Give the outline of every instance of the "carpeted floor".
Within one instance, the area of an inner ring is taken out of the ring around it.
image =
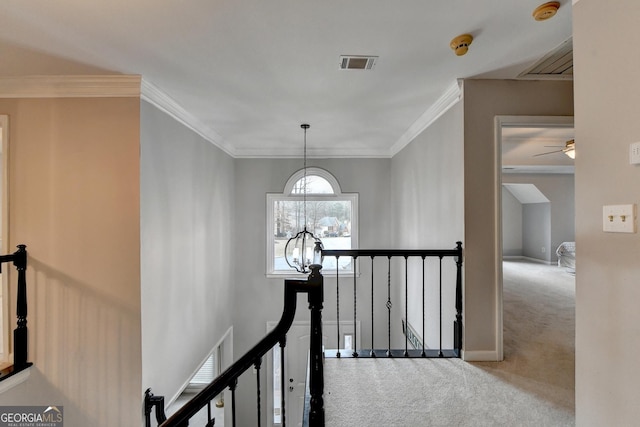
[[[325,405],[326,423],[327,427],[384,426],[569,426],[575,425],[574,406],[574,389],[575,281],[573,276],[559,267],[522,261],[504,262],[504,362],[471,363],[456,359],[325,359]]]

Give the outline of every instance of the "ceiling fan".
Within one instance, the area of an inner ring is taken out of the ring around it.
[[[561,149],[534,155],[534,157],[545,155],[562,152],[572,159],[575,159],[575,141],[576,140],[572,139],[567,141],[566,142],[564,147],[560,146],[554,146],[560,148],[562,148]],[[552,146],[546,146],[549,147],[554,147]]]

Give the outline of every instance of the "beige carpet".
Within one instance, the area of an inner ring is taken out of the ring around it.
[[[504,262],[504,346],[505,360],[501,362],[470,363],[457,359],[325,359],[325,408],[327,427],[384,426],[569,426],[575,425],[574,406],[574,332],[575,290],[574,277],[559,267],[527,262]]]

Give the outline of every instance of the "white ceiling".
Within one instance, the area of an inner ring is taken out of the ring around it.
[[[504,173],[574,173],[574,161],[561,151],[568,140],[574,139],[574,126],[532,126],[510,126],[502,128],[502,164]],[[576,153],[580,150],[576,148]]]
[[[299,156],[302,151],[302,123],[309,123],[308,144],[310,156],[390,156],[397,147],[407,142],[420,119],[461,78],[514,78],[571,36],[571,1],[564,0],[556,17],[539,23],[530,16],[541,0],[404,0],[400,2],[377,0],[324,1],[264,0],[9,0],[0,2],[0,75],[140,74],[147,83],[162,90],[215,135],[214,142],[236,156]],[[379,57],[372,71],[339,71],[339,55],[374,55]],[[475,36],[467,56],[457,57],[449,47],[451,38],[467,32]]]

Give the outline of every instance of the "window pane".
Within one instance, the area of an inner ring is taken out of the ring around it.
[[[273,424],[281,424],[282,422],[281,410],[282,400],[281,392],[282,388],[280,383],[281,381],[281,371],[280,373],[281,365],[281,348],[277,345],[273,347],[273,391]]]
[[[315,175],[308,175],[306,178],[306,194],[334,194],[333,188],[329,182],[325,179],[319,176]],[[296,182],[292,190],[292,194],[304,194],[305,184],[305,179],[304,177]]]
[[[351,249],[352,202],[347,200],[306,200],[306,211],[304,201],[275,200],[273,205],[274,213],[274,245],[273,250],[274,258],[273,270],[290,271],[291,269],[286,262],[284,253],[287,241],[303,230],[306,224],[307,230],[322,240],[325,249]],[[336,258],[329,258],[324,261],[323,266],[325,270],[336,270]],[[341,270],[351,270],[351,260],[347,257],[339,260]]]

